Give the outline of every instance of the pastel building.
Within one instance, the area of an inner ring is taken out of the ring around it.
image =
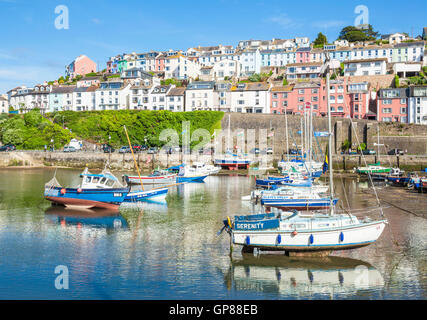
[[[387,72],[387,58],[372,58],[374,59],[349,60],[344,62],[344,76],[352,76],[385,75]]]
[[[318,78],[320,77],[320,73],[323,63],[321,62],[312,62],[310,63],[298,63],[288,64],[286,70],[286,76],[287,80],[308,79],[313,79]]]
[[[88,87],[78,87],[73,91],[72,96],[73,101],[72,104],[73,111],[89,111],[96,110],[96,90],[99,88],[96,86],[92,86]]]
[[[408,123],[412,123],[421,124],[427,125],[427,86],[413,86],[409,88],[408,109]]]
[[[76,77],[78,75],[83,75],[97,71],[97,64],[85,55],[80,55],[80,56],[76,58],[73,62],[66,66],[66,76],[69,76],[71,80],[72,79]]]
[[[269,93],[270,86],[268,83],[260,82],[255,82],[253,83],[240,83],[235,86],[231,87],[231,100],[232,112],[255,113],[270,113],[270,91]]]
[[[377,96],[377,121],[388,122],[403,122],[405,123],[409,120],[407,119],[408,113],[408,88],[388,88],[386,89],[380,89]]]
[[[9,105],[7,97],[6,97],[2,95],[0,97],[0,113],[8,113],[9,111]]]
[[[347,84],[347,94],[345,95],[351,118],[360,119],[368,119],[375,120],[376,114],[370,111],[369,106],[370,108],[371,96],[370,83],[365,81],[363,82],[356,82]],[[350,77],[349,81],[352,79]]]
[[[185,111],[206,110],[214,110],[214,92],[215,82],[211,81],[196,81],[189,84],[185,92]]]
[[[49,94],[49,112],[62,111],[71,111],[75,110],[73,106],[73,94],[77,87],[75,86],[60,86],[56,87],[53,87],[51,92]]]
[[[112,79],[109,81],[101,82],[100,86],[95,92],[95,96],[96,110],[116,110],[129,109],[130,91],[131,84],[124,81],[120,79]]]
[[[185,92],[186,88],[179,87],[179,88],[172,86],[170,90],[167,92],[166,97],[166,109],[170,111],[175,111],[180,112],[184,111],[185,107]]]
[[[310,56],[311,48],[309,47],[300,47],[302,48],[298,48],[295,53],[296,57],[296,63],[306,63],[310,62],[311,54]]]

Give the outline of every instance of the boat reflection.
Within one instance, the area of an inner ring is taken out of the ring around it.
[[[81,209],[69,208],[61,206],[52,206],[45,211],[46,218],[52,223],[64,225],[68,225],[87,226],[99,228],[112,229],[128,229],[128,224],[125,218],[121,216],[118,210],[112,209],[100,209],[96,208],[88,209]]]
[[[384,286],[384,281],[382,275],[374,267],[367,263],[359,260],[332,256],[321,258],[302,258],[263,254],[256,256],[252,254],[243,254],[241,259],[232,261],[228,271],[224,278],[228,290],[263,292],[284,297],[310,297],[319,298],[324,297],[331,298],[335,295],[348,296],[362,292],[379,292]]]
[[[168,210],[168,204],[166,200],[157,200],[159,201],[151,200],[144,200],[146,201],[122,203],[119,209],[121,211],[119,212],[138,211],[142,210],[161,212],[167,212]]]

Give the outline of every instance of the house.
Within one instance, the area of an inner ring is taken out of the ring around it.
[[[24,86],[16,88],[8,92],[10,95],[9,101],[9,105],[21,113],[25,113],[37,107],[43,113],[47,112],[49,107],[49,94],[51,90],[51,87],[45,83],[41,85],[37,85],[32,88],[28,88]]]
[[[186,88],[182,87],[177,88],[177,87],[172,86],[172,87],[168,92],[166,95],[166,109],[170,111],[174,111],[181,112],[185,110],[185,92]]]
[[[348,79],[346,99],[350,114],[350,118],[361,119],[368,119],[375,120],[377,114],[373,114],[369,109],[371,97],[370,87],[370,83],[366,81],[361,82],[357,82],[351,83],[351,79],[352,78]]]
[[[6,95],[0,95],[0,113],[8,113],[9,111],[9,105],[8,100]]]
[[[392,65],[393,73],[397,75],[401,78],[406,78],[414,76],[418,76],[419,74],[422,70],[422,63],[420,62],[397,62],[399,63],[395,63]]]
[[[76,77],[78,75],[83,75],[97,71],[97,64],[85,55],[80,55],[72,62],[67,66],[65,72],[66,76],[69,76],[71,80],[72,79]]]
[[[98,86],[91,86],[89,87],[78,87],[73,91],[72,96],[72,107],[73,111],[89,111],[96,110],[96,91],[98,88]]]
[[[390,62],[422,62],[424,57],[425,41],[415,41],[411,42],[406,42],[393,45],[392,57]]]
[[[294,40],[295,43],[298,48],[305,47],[310,47],[310,39],[307,37],[296,37]]]
[[[244,51],[236,52],[235,57],[233,60],[236,60],[240,62],[241,66],[241,75],[244,76],[249,76],[255,73],[260,73],[261,67],[261,57],[260,50],[258,49],[246,49],[242,50]]]
[[[118,55],[114,57],[110,57],[110,58],[107,62],[107,73],[110,74],[115,74],[119,72],[118,65],[119,65],[119,61],[122,60],[122,56],[120,55]]]
[[[260,82],[255,82],[251,83],[240,83],[235,86],[231,88],[231,112],[256,113],[270,113],[270,94],[269,90],[270,86],[268,83]]]
[[[214,110],[214,92],[215,82],[211,81],[197,81],[190,83],[187,87],[185,91],[185,111],[206,110]]]
[[[231,59],[225,59],[214,63],[212,68],[213,76],[213,80],[217,81],[218,80],[224,80],[224,78],[240,77],[241,69],[241,63],[237,61],[235,61]]]
[[[151,82],[140,81],[131,85],[130,90],[129,105],[129,109],[136,110],[151,110],[150,103],[150,96],[152,88]]]
[[[406,123],[408,115],[408,88],[387,88],[385,89],[380,89],[377,95],[377,121],[388,122],[402,122]]]
[[[427,86],[413,86],[409,88],[408,109],[408,123],[412,123],[421,124],[427,125]]]
[[[189,79],[195,79],[200,76],[200,71],[201,65],[195,61],[191,60],[184,56],[180,53],[165,57],[164,64],[165,78],[173,78],[182,80]]]
[[[295,103],[290,103],[291,101],[293,102],[292,96],[294,84],[283,86],[282,84],[273,86],[270,90],[270,112],[276,114],[283,114],[287,113],[289,114],[293,114],[297,112],[297,108]]]
[[[310,56],[311,48],[309,47],[300,47],[302,48],[298,48],[295,53],[296,57],[296,63],[306,63],[310,62]]]
[[[121,79],[113,78],[108,81],[101,82],[99,88],[95,92],[95,96],[96,110],[116,110],[129,109],[130,91],[131,84],[127,81]]]
[[[230,112],[231,112],[232,108],[231,103],[231,89],[232,85],[230,82],[224,81],[218,81],[215,83],[214,100],[214,108],[219,111]]]
[[[349,45],[349,44],[348,40],[343,39],[339,39],[334,41],[334,45],[336,45],[338,47],[348,47]]]
[[[92,76],[86,77],[86,76],[77,81],[76,85],[78,86],[76,87],[84,87],[99,86],[101,80],[101,76]]]
[[[381,35],[381,39],[383,40],[387,40],[389,43],[390,44],[396,44],[400,43],[404,41],[408,38],[406,34],[400,33],[395,33],[391,34],[387,34]]]
[[[350,76],[373,75],[385,75],[387,72],[387,58],[375,58],[371,59],[352,60],[344,61],[344,76]]]
[[[286,70],[286,76],[287,80],[308,79],[314,79],[320,77],[320,74],[323,63],[321,62],[313,62],[309,63],[298,63],[288,64]]]
[[[59,86],[53,87],[49,95],[49,112],[62,111],[71,111],[75,110],[73,103],[73,94],[77,87],[78,86]]]
[[[159,85],[152,88],[149,100],[150,104],[150,110],[167,110],[167,94],[169,93],[173,86],[171,85]]]

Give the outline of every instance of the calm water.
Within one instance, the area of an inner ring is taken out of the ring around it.
[[[189,184],[172,188],[165,203],[144,203],[142,210],[126,209],[117,213],[105,211],[89,212],[53,207],[42,197],[44,183],[51,179],[54,171],[50,169],[20,170],[0,170],[0,299],[7,299],[399,299],[425,299],[427,283],[426,274],[426,244],[427,224],[425,218],[415,216],[391,207],[384,211],[390,223],[377,243],[368,247],[337,253],[326,259],[298,259],[274,255],[242,256],[236,246],[232,261],[229,256],[229,236],[225,233],[218,237],[215,233],[222,227],[222,220],[228,215],[249,213],[253,209],[251,205],[240,200],[242,195],[248,195],[254,183],[253,177],[225,176],[209,176],[203,184]],[[337,179],[336,184],[342,196],[344,188],[348,198],[340,197],[346,207],[348,202],[354,208],[371,208],[376,201],[360,191],[368,185],[351,180]],[[55,289],[55,269],[60,264],[69,269],[69,290]],[[57,179],[65,185],[78,182],[79,171],[63,169],[57,172]],[[368,212],[373,217],[378,218],[378,212]]]

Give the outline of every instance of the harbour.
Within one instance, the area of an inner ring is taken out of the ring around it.
[[[172,187],[164,202],[144,202],[136,209],[123,207],[118,212],[94,213],[76,212],[66,208],[53,206],[42,198],[43,185],[54,175],[54,168],[20,170],[0,169],[1,180],[9,183],[1,185],[1,229],[0,296],[4,299],[172,299],[185,299],[424,299],[426,289],[425,236],[427,224],[423,215],[414,215],[397,207],[407,208],[406,202],[425,201],[425,195],[402,189],[394,206],[383,203],[384,213],[390,224],[375,244],[354,250],[334,252],[330,257],[309,257],[305,258],[287,257],[282,254],[242,253],[236,248],[230,257],[228,236],[216,236],[227,216],[256,213],[260,209],[240,199],[253,189],[255,182],[252,176],[236,175],[210,175],[201,183],[190,183]],[[376,205],[376,197],[366,192],[368,185],[366,181],[343,177],[334,179],[338,198],[348,200],[348,205],[366,215],[377,218],[373,209]],[[54,285],[55,269],[59,264],[69,268],[70,286],[68,290],[57,290]],[[57,179],[66,184],[75,183],[82,170],[57,169]],[[380,195],[400,188],[384,185],[376,186]],[[131,172],[112,172],[117,176]]]

